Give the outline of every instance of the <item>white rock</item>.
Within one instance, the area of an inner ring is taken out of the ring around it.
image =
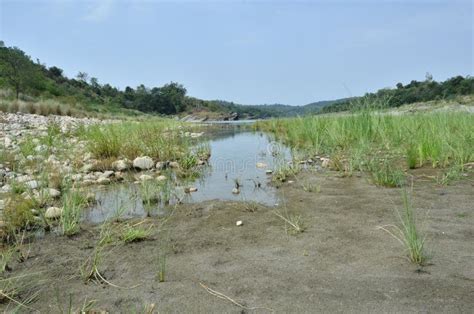
[[[134,159],[133,163],[133,167],[143,170],[147,170],[152,168],[154,165],[153,159],[147,156],[143,156],[145,157],[138,157]]]
[[[165,163],[160,161],[158,163],[157,161],[155,168],[159,170],[161,170],[165,168]]]
[[[152,180],[153,178],[152,176],[145,174],[143,174],[139,176],[139,180],[141,181],[145,181]]]
[[[74,181],[80,181],[82,179],[82,175],[80,174],[75,174],[71,176],[71,180]]]
[[[83,171],[81,172],[87,172],[85,173],[89,172],[93,169],[94,165],[92,164],[87,164],[83,166],[81,170]]]
[[[20,183],[24,183],[33,179],[32,176],[28,175],[21,175],[23,176],[18,176],[16,179],[16,181]]]
[[[169,163],[169,166],[172,168],[179,168],[179,163],[175,161],[173,161]]]
[[[85,154],[83,158],[83,161],[87,161],[91,159],[92,159],[93,155],[89,152]]]
[[[267,166],[267,164],[262,162],[258,162],[256,165],[257,168],[266,168]]]
[[[323,158],[325,157],[321,158],[322,164],[321,166],[324,168],[328,168],[330,164],[330,159],[328,158]]]
[[[243,224],[244,223],[240,220],[236,222],[236,226],[242,226]]]
[[[61,194],[62,193],[58,190],[53,188],[49,188],[48,191],[47,190],[49,196],[53,198],[58,198]]]
[[[125,160],[117,160],[112,163],[112,166],[115,170],[122,171],[126,170],[130,168],[130,163]]]
[[[268,169],[267,171],[266,169],[266,174],[271,174],[274,172],[272,170]]]
[[[233,188],[232,191],[233,194],[239,194],[240,192],[241,191],[237,188]]]
[[[12,190],[10,185],[7,184],[5,185],[0,189],[2,191],[0,192],[7,193],[11,192],[11,190]]]
[[[4,140],[4,144],[6,148],[10,147],[11,146],[13,142],[12,141],[9,137],[5,137]]]
[[[101,177],[95,181],[99,184],[105,185],[110,183],[111,181],[110,179],[102,177]]]
[[[105,178],[109,178],[114,175],[114,171],[113,171],[107,170],[109,171],[105,171],[99,176]]]
[[[45,213],[45,217],[49,219],[53,219],[61,217],[63,210],[63,208],[53,207],[48,207]]]
[[[160,181],[166,181],[167,179],[167,177],[163,175],[161,175],[155,178],[157,179],[155,180]]]
[[[29,181],[25,182],[25,184],[28,188],[32,189],[36,189],[40,186],[39,185],[38,181],[34,180]]]
[[[34,150],[37,152],[41,152],[47,150],[47,146],[45,145],[40,145],[36,146]]]

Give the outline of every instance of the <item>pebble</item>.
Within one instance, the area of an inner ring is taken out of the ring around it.
[[[236,226],[242,226],[243,224],[244,223],[240,220],[236,222]]]

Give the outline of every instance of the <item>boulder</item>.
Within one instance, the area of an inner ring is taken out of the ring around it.
[[[50,219],[56,219],[61,217],[63,210],[63,208],[55,207],[48,207],[45,213],[45,218]]]
[[[146,170],[151,169],[154,165],[153,159],[147,156],[142,156],[144,157],[138,157],[134,159],[133,163],[133,167],[142,170]]]
[[[126,170],[130,168],[130,163],[128,161],[124,160],[117,160],[112,163],[112,167],[116,170],[118,171],[122,171]]]

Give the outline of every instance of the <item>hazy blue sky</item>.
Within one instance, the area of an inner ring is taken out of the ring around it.
[[[185,85],[190,95],[206,99],[224,99],[246,104],[283,103],[298,105],[316,101],[359,95],[401,82],[406,83],[413,79],[423,80],[426,72],[431,72],[437,81],[456,75],[473,75],[473,1],[232,1],[113,1],[109,0],[81,1],[0,0],[0,38],[9,46],[17,46],[49,66],[54,65],[63,68],[68,76],[75,76],[78,71],[84,71],[106,83],[122,88],[143,83],[147,86],[159,86],[170,81],[176,81]]]

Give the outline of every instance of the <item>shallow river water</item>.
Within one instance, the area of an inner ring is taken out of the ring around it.
[[[202,175],[193,182],[183,183],[182,187],[178,186],[175,190],[183,203],[201,202],[211,200],[254,201],[271,207],[279,202],[276,189],[269,184],[271,177],[265,171],[274,169],[280,163],[286,163],[290,158],[290,150],[275,142],[265,133],[249,131],[238,124],[225,124],[213,131],[202,140],[210,145],[211,155],[207,166],[202,166]],[[92,222],[100,222],[120,212],[123,217],[139,217],[145,215],[144,205],[140,196],[139,185],[132,183],[123,183],[107,187],[96,192],[96,204],[87,211],[85,219]],[[161,203],[156,205],[154,212],[159,215],[165,213],[168,207]],[[197,188],[196,192],[184,193],[184,186]],[[232,190],[236,185],[236,181],[240,182],[239,194],[234,194]]]

